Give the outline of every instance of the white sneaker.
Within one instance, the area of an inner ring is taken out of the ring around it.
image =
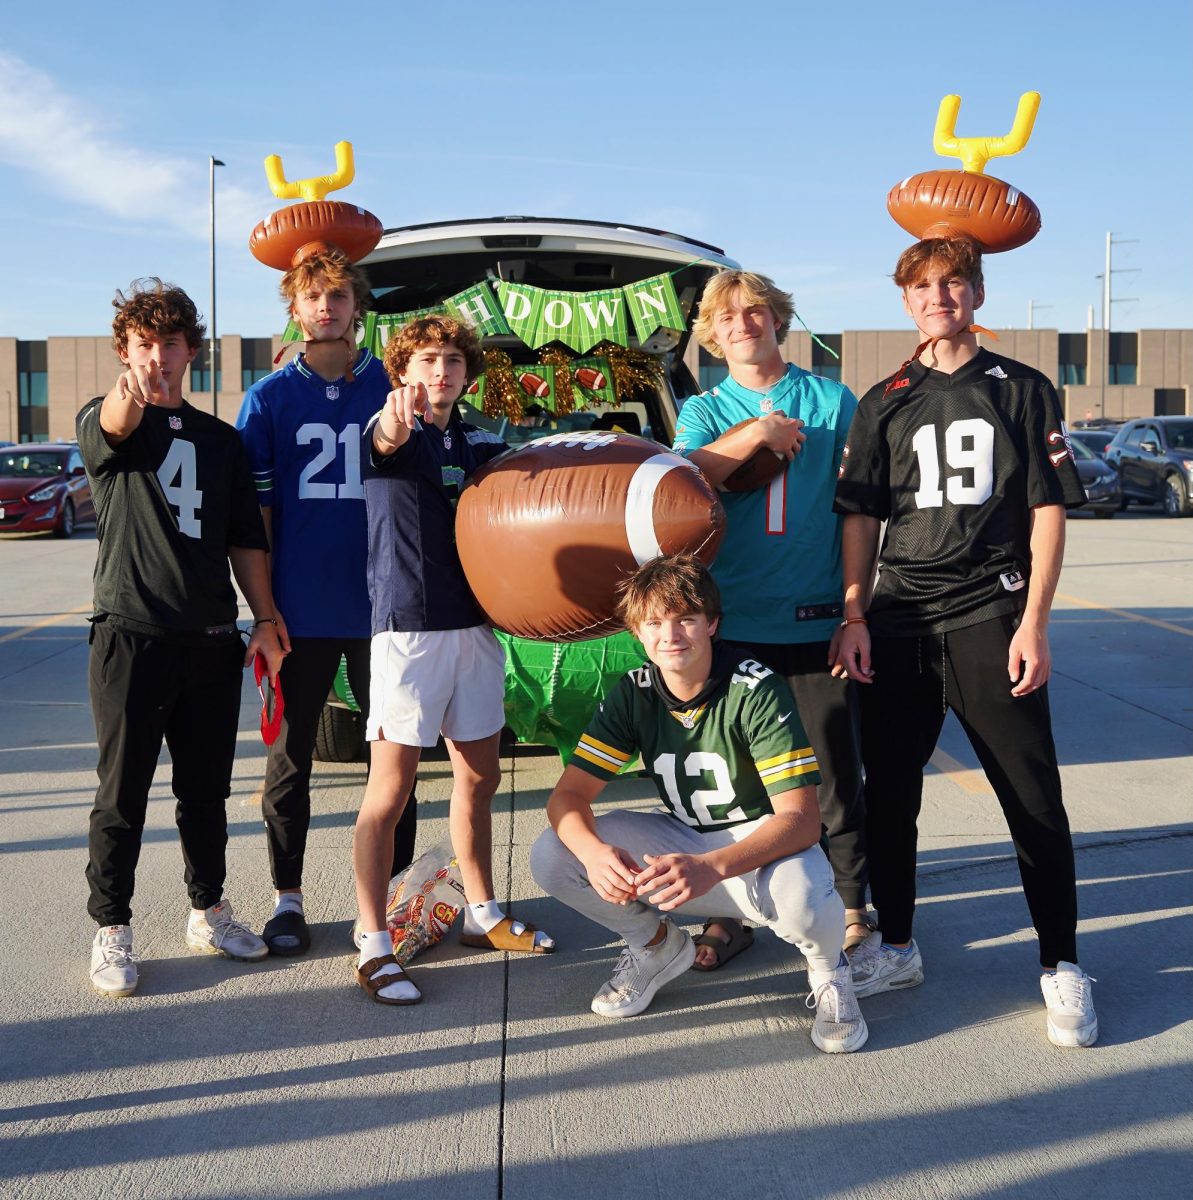
[[[1041,976],[1041,987],[1047,1009],[1047,1029],[1049,1040],[1055,1045],[1063,1047],[1088,1047],[1096,1042],[1098,1035],[1098,1023],[1093,1003],[1091,984],[1096,981],[1075,964],[1063,961],[1058,963],[1056,973],[1046,973]]]
[[[902,953],[882,944],[881,939],[863,944],[851,959],[852,979],[855,995],[860,999],[877,993],[916,986],[922,983],[924,978],[922,959],[915,941],[910,941],[910,953]]]
[[[268,956],[268,947],[260,937],[235,918],[230,902],[225,898],[200,914],[192,911],[187,924],[186,941],[189,947],[200,952],[219,955],[241,961],[255,961]]]
[[[666,935],[660,943],[637,951],[627,946],[620,958],[611,977],[594,996],[590,1007],[595,1014],[612,1017],[627,1017],[636,1015],[648,1008],[656,993],[662,986],[681,975],[690,968],[695,958],[695,945],[690,934],[665,919]]]
[[[868,1037],[868,1028],[858,1006],[851,975],[851,965],[847,962],[831,972],[818,974],[809,970],[810,992],[805,1002],[807,1007],[815,1009],[816,1014],[811,1034],[812,1043],[824,1053],[850,1053],[864,1045]]]
[[[135,992],[138,981],[138,973],[132,953],[132,931],[129,925],[116,925],[99,929],[92,944],[90,976],[93,987],[101,994],[111,998],[127,997]]]

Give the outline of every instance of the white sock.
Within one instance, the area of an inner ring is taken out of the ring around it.
[[[273,916],[292,911],[303,915],[303,896],[301,892],[276,893],[276,901]]]
[[[393,941],[387,929],[382,931],[361,933],[359,966],[373,959],[393,954]],[[420,993],[413,983],[406,979],[400,980],[381,988],[377,994],[386,999],[416,999]],[[373,977],[388,975],[399,975],[400,969],[395,962],[381,966],[373,973]]]
[[[464,911],[464,932],[475,935],[489,932],[505,919],[505,914],[495,899],[466,905]],[[554,940],[541,930],[535,930],[535,943],[547,949],[554,949]],[[524,924],[514,919],[511,923],[511,932],[516,936],[522,933],[525,928]]]
[[[466,933],[473,934],[487,933],[501,922],[505,915],[496,901],[492,899],[478,903],[466,905],[464,911],[464,927]]]

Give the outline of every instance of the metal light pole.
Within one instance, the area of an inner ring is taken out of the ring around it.
[[[1038,304],[1032,299],[1028,299],[1027,322],[1027,330],[1033,330],[1034,313],[1037,309],[1050,308],[1054,306],[1047,304]]]
[[[1112,268],[1112,250],[1114,245],[1135,243],[1139,239],[1129,239],[1115,238],[1112,232],[1107,230],[1105,248],[1105,268],[1102,277],[1102,334],[1101,379],[1099,417],[1105,417],[1105,397],[1110,365],[1110,351],[1111,313],[1112,304],[1116,302],[1112,296],[1112,274],[1117,273],[1134,273],[1140,269],[1121,269],[1117,271]],[[1126,302],[1128,298],[1120,298],[1120,302]]]
[[[227,165],[213,156],[209,156],[209,214],[210,244],[210,297],[209,360],[209,371],[211,383],[213,407],[213,415],[218,416],[217,357],[216,290],[215,191],[215,168]]]

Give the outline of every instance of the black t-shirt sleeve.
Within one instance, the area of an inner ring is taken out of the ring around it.
[[[117,445],[110,445],[100,423],[100,411],[104,397],[96,397],[78,413],[76,420],[76,436],[87,472],[95,480],[126,470],[155,470],[158,464],[151,461],[151,449],[140,425],[129,436]]]
[[[863,397],[851,422],[839,469],[833,511],[841,515],[860,514],[884,520],[890,516],[890,471],[889,450],[877,417],[882,400],[882,383]]]
[[[1027,426],[1027,502],[1030,507],[1061,504],[1068,508],[1079,506],[1087,502],[1069,443],[1058,397],[1052,385],[1041,378],[1026,396],[1025,422]]]

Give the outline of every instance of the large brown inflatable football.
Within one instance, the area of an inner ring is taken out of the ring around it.
[[[713,488],[693,463],[653,442],[626,434],[590,431],[549,437],[510,451],[476,472],[460,496],[456,520],[457,545],[468,581],[481,608],[495,627],[522,638],[567,642],[604,636],[623,627],[615,614],[617,584],[640,566],[662,554],[693,553],[711,564],[726,526],[724,511]]]
[[[992,176],[964,171],[934,170],[907,177],[889,191],[887,202],[888,212],[901,227],[918,239],[927,239],[969,236],[989,253],[1011,250],[1028,242],[1039,232],[1041,221],[1039,209],[1030,198],[1009,184]]]
[[[249,249],[259,261],[278,270],[287,271],[313,253],[330,248],[338,248],[354,263],[374,249],[382,234],[383,227],[379,219],[369,211],[343,202],[322,200],[294,204],[275,212],[255,227],[249,239]]]

